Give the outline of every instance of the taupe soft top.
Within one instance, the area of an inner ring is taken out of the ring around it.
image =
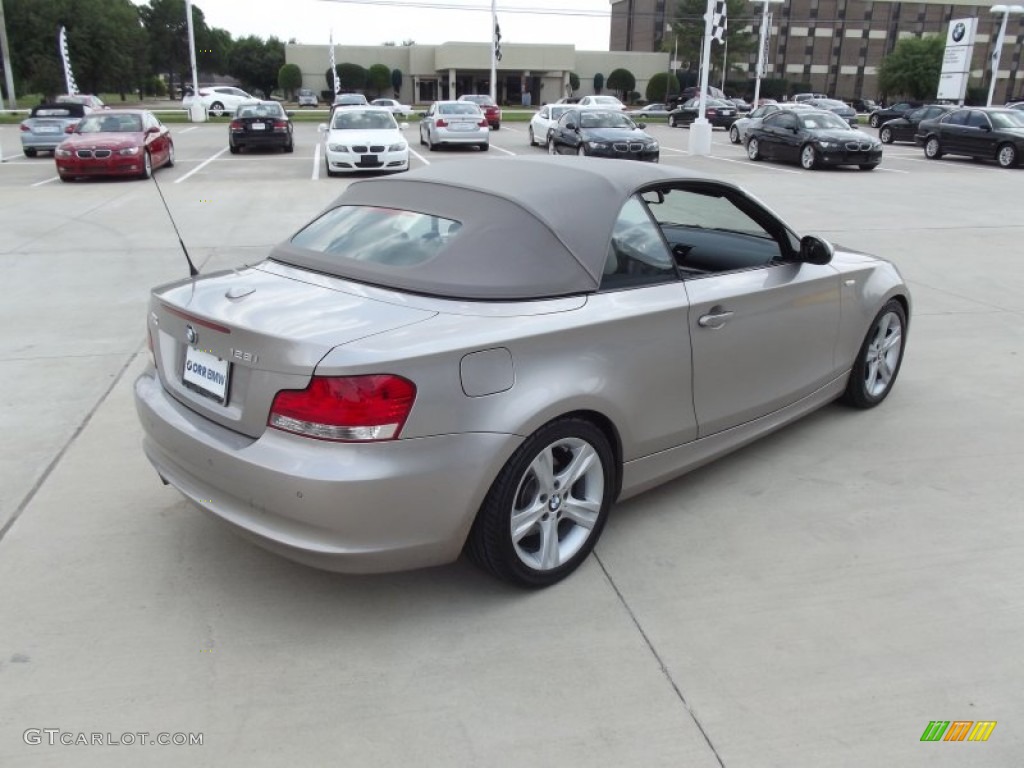
[[[524,300],[593,292],[599,287],[614,223],[624,203],[639,188],[648,184],[692,177],[649,163],[569,157],[545,157],[443,162],[397,176],[353,182],[327,210],[342,206],[376,206],[408,210],[458,221],[462,226],[458,234],[431,259],[419,264],[399,267],[345,259],[339,260],[285,242],[275,248],[270,258],[361,282],[400,290],[457,299]]]

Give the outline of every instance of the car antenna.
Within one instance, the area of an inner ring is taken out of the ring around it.
[[[157,189],[159,195],[177,236],[178,240],[186,259],[189,268],[190,276],[194,277],[198,276],[199,272],[192,261],[189,255],[186,247],[183,241],[175,221],[170,211],[158,182],[154,173],[151,178]]]

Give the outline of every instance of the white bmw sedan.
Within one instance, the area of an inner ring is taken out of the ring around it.
[[[560,117],[567,111],[576,106],[572,104],[553,104],[542,106],[540,110],[532,117],[528,129],[530,145],[546,145],[549,131],[556,125]]]
[[[321,124],[319,129],[324,135],[325,163],[328,176],[335,176],[341,173],[373,170],[390,171],[405,171],[409,169],[409,147],[401,132],[403,126],[399,126],[389,108],[368,106],[336,108],[332,111],[330,124]]]

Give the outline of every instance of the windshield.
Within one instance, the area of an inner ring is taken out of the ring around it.
[[[391,113],[383,111],[340,110],[336,112],[332,126],[333,130],[380,130],[397,129],[397,125]]]
[[[139,115],[94,115],[85,118],[78,123],[77,132],[82,133],[107,133],[142,132],[142,121]]]
[[[580,120],[582,128],[622,128],[631,129],[635,127],[632,121],[627,117],[621,113],[609,112],[598,112],[582,111]]]
[[[811,115],[801,115],[800,120],[804,128],[812,130],[819,129],[843,129],[850,130],[850,126],[845,121],[831,113],[818,113]]]
[[[1013,111],[1007,111],[1005,112],[990,112],[989,116],[994,126],[998,128],[1019,128],[1024,127],[1024,113]]]
[[[272,104],[248,105],[239,107],[236,115],[238,118],[259,117],[269,117],[282,118],[286,116],[280,104]]]

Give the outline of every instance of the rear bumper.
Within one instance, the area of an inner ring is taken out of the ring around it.
[[[253,441],[194,414],[167,394],[151,369],[135,381],[135,403],[144,432],[143,450],[161,477],[200,509],[229,524],[239,533],[263,547],[295,561],[327,570],[355,573],[394,571],[447,563],[458,557],[473,519],[495,475],[522,440],[518,436],[477,433],[362,444],[334,443],[307,439],[270,429]]]
[[[278,133],[270,132],[262,134],[257,132],[250,133],[240,133],[232,134],[229,142],[238,147],[283,147],[288,145],[292,140],[291,134],[287,133]]]
[[[489,143],[490,135],[490,127],[470,131],[453,131],[445,129],[437,129],[434,138],[435,143],[440,144],[478,144]]]
[[[46,134],[42,135],[21,134],[21,142],[23,149],[34,149],[40,151],[53,151],[67,136],[62,133],[51,135]]]

